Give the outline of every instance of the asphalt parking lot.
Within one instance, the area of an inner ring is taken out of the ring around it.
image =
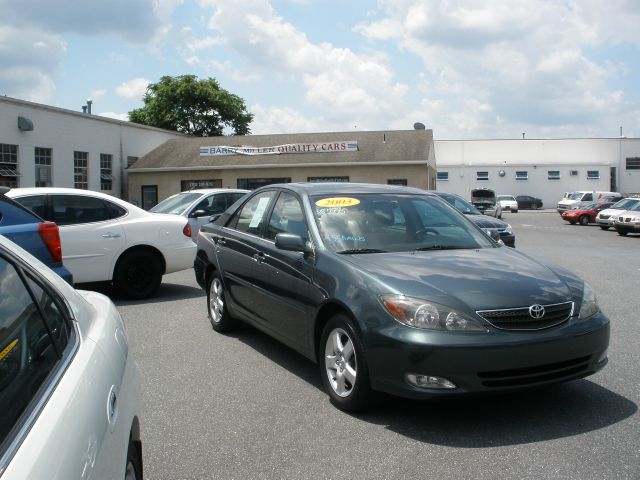
[[[323,392],[317,365],[250,327],[226,337],[212,331],[206,315],[206,295],[197,285],[191,270],[165,276],[158,298],[143,302],[115,301],[126,322],[133,352],[142,372],[143,392],[142,430],[145,479],[335,479],[339,478],[558,479],[640,479],[640,372],[640,325],[638,321],[640,282],[640,235],[618,236],[615,231],[604,231],[596,226],[569,225],[554,211],[521,211],[515,214],[505,213],[503,219],[514,227],[517,250],[553,261],[579,274],[594,287],[601,307],[611,320],[612,334],[607,368],[592,377],[553,387],[519,393],[422,402],[389,398],[376,410],[354,416],[335,409]]]

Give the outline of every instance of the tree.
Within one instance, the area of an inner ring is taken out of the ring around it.
[[[183,75],[178,77],[163,76],[158,83],[148,85],[143,100],[145,105],[128,113],[130,121],[137,123],[180,132],[196,136],[222,136],[226,127],[232,129],[234,134],[241,135],[250,134],[249,125],[254,115],[248,112],[243,99],[222,88],[214,78],[200,80],[194,75]]]

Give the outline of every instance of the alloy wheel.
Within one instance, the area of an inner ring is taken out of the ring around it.
[[[210,286],[209,295],[209,307],[211,320],[216,323],[218,323],[222,320],[224,312],[224,305],[222,285],[220,280],[218,277],[214,277],[211,282]]]
[[[356,384],[357,372],[357,366],[356,355],[353,342],[348,333],[341,328],[336,328],[330,332],[327,338],[325,348],[325,369],[328,380],[331,387],[336,394],[341,397],[348,397],[353,391]]]

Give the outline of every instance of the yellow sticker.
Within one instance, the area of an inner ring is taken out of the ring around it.
[[[0,361],[4,359],[11,351],[16,345],[18,343],[18,339],[16,339],[10,343],[5,349],[0,352]]]
[[[326,198],[321,200],[316,201],[316,205],[322,207],[346,207],[358,205],[360,202],[360,200],[354,198],[344,197],[334,197],[330,198]]]

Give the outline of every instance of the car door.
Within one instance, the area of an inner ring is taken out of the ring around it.
[[[202,225],[208,223],[211,216],[224,213],[226,209],[245,194],[237,193],[218,192],[207,195],[190,210],[188,222],[191,228],[191,236],[194,241],[197,242],[198,233]]]
[[[284,251],[275,247],[275,238],[278,233],[294,233],[308,240],[308,228],[300,200],[292,193],[282,191],[276,200],[266,228],[264,238],[259,245],[258,259],[254,276],[256,289],[254,311],[261,317],[262,321],[284,341],[292,346],[302,349],[308,344],[309,321],[308,316],[313,260],[301,252]]]
[[[59,227],[62,246],[63,262],[73,275],[74,282],[78,283],[111,280],[113,264],[120,252],[124,249],[126,241],[124,230],[117,219],[127,214],[126,210],[112,203],[102,199],[85,195],[67,194],[51,194],[50,198],[52,215]]]
[[[251,321],[258,321],[262,316],[257,316],[254,309],[256,292],[255,281],[254,277],[260,252],[259,244],[263,241],[260,236],[272,201],[276,193],[275,189],[257,193],[246,201],[231,217],[224,227],[216,230],[212,239],[215,245],[215,254],[225,288],[227,302],[234,313],[239,314]]]

